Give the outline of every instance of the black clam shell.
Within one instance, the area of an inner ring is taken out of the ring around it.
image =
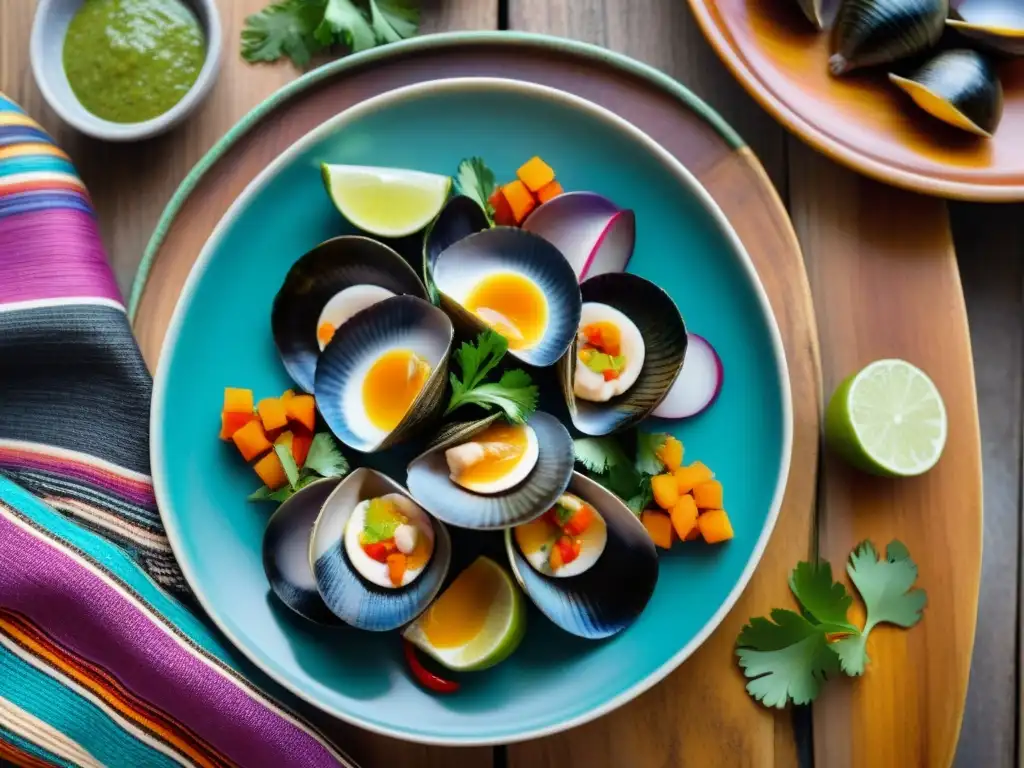
[[[380,286],[398,295],[406,294],[427,299],[426,289],[415,272],[401,256],[390,248],[368,237],[348,235],[327,240],[306,253],[292,266],[274,300],[271,315],[271,327],[275,343],[285,368],[298,386],[308,392],[313,392],[316,363],[321,353],[317,340],[317,324],[324,306],[339,292],[350,287],[363,284]]]
[[[577,398],[574,393],[574,381],[577,362],[577,343],[575,339],[558,366],[559,382],[574,425],[583,433],[594,436],[605,435],[632,427],[651,414],[666,396],[682,367],[688,339],[684,321],[674,301],[660,287],[645,279],[629,273],[609,273],[590,278],[581,285],[582,301],[606,304],[618,310],[631,319],[643,337],[645,348],[644,364],[636,381],[625,393],[602,403],[592,402]]]
[[[949,11],[949,0],[844,0],[839,10],[833,30],[832,51],[828,66],[833,75],[840,75],[858,68],[889,63],[912,56],[933,47],[941,38]]]
[[[437,297],[433,282],[433,269],[439,255],[450,246],[468,236],[489,228],[490,224],[484,211],[476,201],[464,195],[456,195],[449,200],[429,228],[424,239],[423,266],[423,280],[431,295],[431,300],[436,301]]]
[[[548,576],[537,571],[522,554],[510,528],[505,533],[506,550],[515,576],[529,598],[552,622],[569,633],[588,639],[601,639],[618,633],[630,626],[641,614],[652,596],[658,579],[658,557],[652,540],[642,524],[623,502],[597,483],[575,472],[568,491],[594,507],[603,518],[607,527],[607,545],[595,563],[583,573],[568,577]]]

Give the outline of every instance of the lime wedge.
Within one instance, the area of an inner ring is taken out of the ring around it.
[[[920,475],[933,467],[941,456],[947,437],[947,416],[942,398],[933,382],[923,371],[902,360],[889,359],[873,362],[841,383],[828,405],[825,416],[825,436],[828,443],[855,466],[873,474],[897,477]]]
[[[425,612],[402,632],[404,637],[441,664],[452,670],[469,671],[489,668],[504,660],[517,648],[525,633],[526,624],[524,598],[518,587],[506,570],[487,557],[481,556],[462,572]]]
[[[451,177],[409,170],[347,165],[332,165],[324,163],[320,166],[325,187],[332,201],[344,217],[357,227],[372,234],[384,237],[401,237],[412,234],[422,229],[436,217],[447,199],[452,183]]]

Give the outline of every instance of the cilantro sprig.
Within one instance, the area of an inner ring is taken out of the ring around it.
[[[918,571],[905,546],[895,540],[888,545],[885,558],[880,558],[871,542],[865,541],[856,547],[850,557],[847,572],[866,606],[867,618],[863,629],[859,629],[846,617],[853,600],[843,583],[834,582],[829,562],[800,562],[790,576],[789,585],[801,608],[801,613],[785,609],[771,610],[771,618],[753,617],[739,635],[736,651],[740,665],[749,681],[746,687],[750,695],[767,706],[781,708],[790,703],[807,704],[816,698],[824,682],[841,671],[850,676],[861,676],[869,659],[866,652],[867,637],[878,624],[885,622],[908,629],[919,621],[927,598],[923,589],[912,589]]]
[[[265,485],[247,497],[249,501],[270,501],[281,503],[303,488],[322,478],[345,476],[349,471],[349,464],[330,433],[322,432],[314,435],[303,467],[299,469],[293,456],[290,444],[276,443],[273,448],[284,468],[288,483],[279,489],[272,491]]]
[[[460,161],[456,177],[459,192],[475,201],[484,211],[489,221],[493,226],[494,220],[494,207],[490,202],[490,198],[497,186],[495,174],[480,157],[471,157]]]
[[[590,477],[624,500],[628,507],[638,516],[654,501],[650,478],[665,471],[665,465],[656,455],[670,435],[664,433],[647,433],[637,431],[636,436],[636,458],[631,460],[620,442],[615,437],[587,437],[574,440],[575,460],[585,469]]]
[[[485,382],[486,378],[499,364],[507,352],[508,344],[506,338],[491,330],[486,330],[478,335],[475,343],[463,343],[453,356],[461,371],[461,378],[453,372],[450,376],[452,395],[444,415],[466,405],[473,404],[490,411],[496,409],[502,410],[509,421],[516,424],[525,423],[536,409],[539,391],[529,374],[520,369],[506,370],[496,382]]]
[[[274,61],[287,56],[299,67],[305,67],[313,56],[339,43],[356,52],[413,36],[417,32],[419,20],[419,0],[279,0],[246,18],[241,35],[241,51],[243,58],[250,62]]]

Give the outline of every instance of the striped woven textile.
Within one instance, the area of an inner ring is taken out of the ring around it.
[[[0,761],[20,766],[145,767],[175,766],[354,766],[337,748],[284,704],[265,693],[270,684],[251,671],[244,675],[225,644],[196,611],[164,533],[149,477],[148,433],[151,381],[134,341],[118,289],[105,258],[89,196],[70,161],[35,122],[0,93]]]

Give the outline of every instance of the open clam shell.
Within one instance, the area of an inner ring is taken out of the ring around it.
[[[505,534],[506,549],[514,576],[532,601],[552,622],[567,632],[588,639],[604,638],[623,631],[639,617],[652,596],[658,577],[658,558],[653,542],[642,524],[623,502],[599,484],[575,471],[568,491],[593,507],[604,520],[607,530],[607,539],[604,549],[592,566],[577,575],[565,577],[548,576],[535,569],[521,552],[511,528]]]
[[[687,331],[682,317],[674,301],[660,288],[646,279],[628,273],[599,275],[581,284],[582,301],[608,305],[625,315],[637,326],[644,343],[644,362],[635,381],[626,392],[605,402],[591,402],[576,396],[574,388],[578,358],[576,338],[558,365],[558,379],[575,428],[588,435],[599,436],[623,430],[635,425],[652,413],[665,397],[681,369],[687,345]]]
[[[313,392],[315,368],[323,346],[318,342],[318,329],[322,316],[332,315],[342,319],[390,295],[408,294],[422,298],[427,298],[426,289],[415,272],[401,256],[390,248],[370,238],[359,236],[340,236],[323,242],[298,259],[289,271],[273,302],[271,324],[274,340],[286,370],[299,387],[308,392]]]
[[[422,299],[411,296],[398,296],[384,300],[361,312],[339,328],[317,363],[314,390],[317,406],[332,432],[346,445],[360,452],[372,452],[385,449],[402,441],[438,415],[443,407],[448,361],[454,335],[452,323],[444,312]],[[363,385],[370,368],[386,351],[400,349],[410,351],[430,365],[430,373],[419,393],[399,423],[389,431],[378,428],[367,416],[363,396]]]
[[[536,411],[527,423],[536,433],[538,448],[536,464],[526,478],[508,490],[489,495],[478,494],[461,487],[451,480],[445,452],[449,448],[467,442],[502,418],[498,414],[478,421],[455,424],[445,430],[422,455],[409,464],[407,482],[411,495],[435,517],[453,526],[482,530],[501,529],[534,519],[548,510],[568,486],[573,472],[574,458],[572,438],[558,419],[546,413]]]
[[[572,267],[555,246],[539,236],[511,227],[495,227],[463,238],[442,251],[435,262],[433,275],[443,309],[450,314],[460,331],[472,336],[488,327],[479,317],[464,306],[475,289],[486,279],[495,275],[510,274],[525,278],[540,291],[546,303],[546,321],[538,339],[528,347],[509,350],[512,355],[531,365],[542,367],[553,365],[562,355],[575,337],[580,314],[581,299],[577,279]]]
[[[476,201],[464,195],[456,195],[447,202],[435,220],[428,229],[424,238],[423,261],[423,281],[432,293],[431,298],[436,304],[436,288],[432,292],[433,284],[433,269],[440,253],[453,244],[466,237],[489,228],[490,224],[484,211]]]
[[[282,503],[270,518],[264,533],[262,548],[263,566],[273,592],[286,606],[308,620],[322,624],[337,624],[341,621],[330,611],[319,594],[309,558],[309,544],[314,525],[323,504],[341,481],[336,478],[325,478],[306,486]]]
[[[951,4],[956,12],[956,17],[947,18],[946,24],[979,47],[990,52],[1013,57],[1024,56],[1024,4],[1017,0],[952,0]]]
[[[325,501],[315,523],[309,543],[308,556],[319,593],[329,610],[347,624],[367,631],[386,631],[396,629],[415,619],[440,592],[451,561],[451,541],[442,522],[431,520],[434,536],[433,552],[422,572],[407,586],[392,589],[378,586],[361,575],[347,555],[344,543],[345,527],[354,510],[361,502],[390,494],[400,494],[414,502],[404,488],[383,474],[366,468],[359,468],[346,477]]]
[[[986,138],[991,137],[1001,120],[1003,109],[1003,90],[993,64],[985,55],[969,49],[955,49],[938,54],[908,77],[889,74],[890,81],[910,96],[916,104],[933,116],[955,127]]]

